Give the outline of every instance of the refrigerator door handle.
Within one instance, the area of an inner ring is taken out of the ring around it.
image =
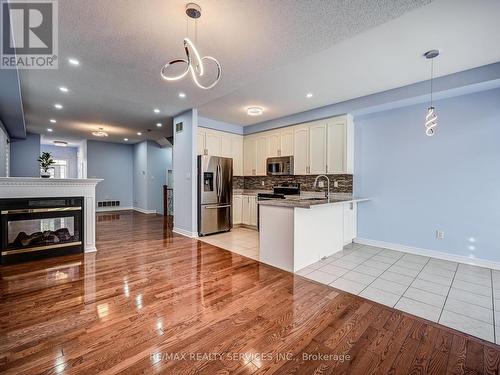
[[[208,206],[204,206],[205,209],[215,209],[224,208],[231,207],[231,205],[227,204],[229,205],[218,205]]]
[[[217,193],[218,199],[220,202],[220,198],[222,190],[222,172],[220,164],[218,164],[217,167]]]

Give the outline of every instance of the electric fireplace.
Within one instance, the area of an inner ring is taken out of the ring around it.
[[[65,197],[61,198],[22,198],[0,199],[0,214],[1,229],[0,233],[1,259],[1,264],[37,259],[52,256],[83,252],[83,197]]]

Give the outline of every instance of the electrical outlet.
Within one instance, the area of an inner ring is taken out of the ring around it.
[[[333,186],[335,187],[333,188],[338,188],[339,186],[338,181],[334,181]]]
[[[261,186],[265,186],[265,181],[261,181]]]
[[[436,238],[440,240],[444,239],[444,231],[436,230]]]
[[[324,181],[319,181],[318,183],[318,187],[323,188],[324,188]]]

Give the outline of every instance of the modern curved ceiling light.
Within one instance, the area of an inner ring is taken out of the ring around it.
[[[62,108],[63,110],[63,106],[61,104],[57,103],[55,104],[54,105],[55,109],[61,110]]]
[[[439,55],[439,50],[432,50],[425,52],[424,57],[431,60],[431,67],[430,90],[430,106],[428,107],[425,119],[425,134],[430,137],[435,134],[435,127],[437,127],[437,116],[435,111],[435,107],[433,105],[433,59]]]
[[[54,119],[50,119],[50,121],[49,119],[50,123],[54,123],[58,122]]]
[[[190,73],[194,82],[199,88],[208,90],[214,87],[219,81],[221,77],[222,68],[218,60],[211,56],[205,56],[201,57],[193,42],[186,36],[183,41],[184,49],[186,54],[186,58],[177,58],[170,61],[161,68],[161,74],[162,78],[168,81],[175,81],[183,78]],[[198,79],[203,76],[205,72],[204,62],[211,62],[215,64],[217,71],[215,79],[209,85],[203,85]],[[197,18],[201,17],[201,8],[198,4],[190,3],[186,5],[186,13],[188,17],[195,20],[195,39],[196,41],[197,29]],[[169,68],[177,64],[181,64],[185,65],[185,69],[180,74],[174,75],[168,73]]]
[[[68,93],[69,91],[70,90],[66,87],[64,86],[60,86],[62,87],[59,87],[59,89],[61,92]]]
[[[262,107],[255,106],[251,106],[246,108],[247,115],[252,116],[259,116],[263,114],[264,110]]]
[[[67,147],[69,142],[56,140],[54,141],[53,142],[55,146],[63,147]]]
[[[75,58],[68,58],[68,62],[72,65],[75,66],[79,66],[80,64],[79,60],[78,60]]]
[[[108,133],[106,133],[102,127],[97,131],[92,132],[92,135],[99,137],[108,137]]]

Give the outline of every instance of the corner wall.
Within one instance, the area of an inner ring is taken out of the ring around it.
[[[174,231],[189,236],[196,236],[197,232],[197,169],[196,146],[196,136],[198,124],[198,116],[197,109],[192,109],[174,117],[173,173],[174,177]],[[183,122],[183,131],[178,133],[175,131],[176,123]]]
[[[10,150],[10,177],[40,177],[40,168],[37,160],[40,155],[40,135],[38,134],[26,133],[26,139],[11,139]]]

